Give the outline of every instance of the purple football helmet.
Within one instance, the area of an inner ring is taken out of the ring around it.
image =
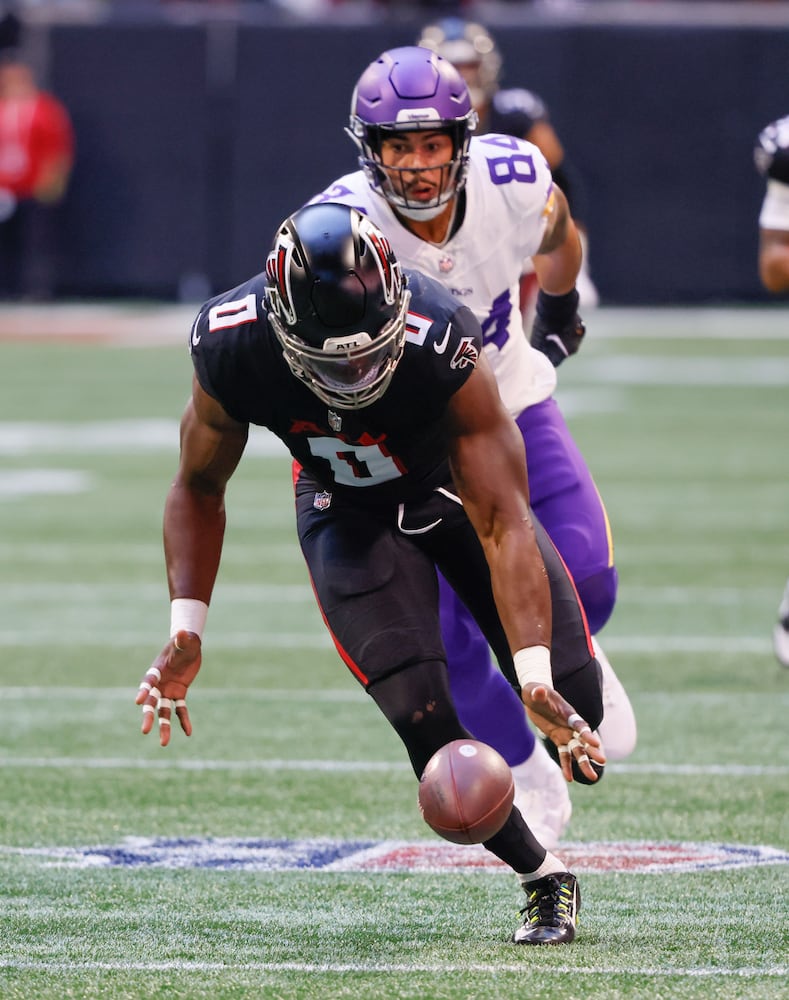
[[[478,123],[465,80],[451,63],[433,51],[417,46],[388,49],[364,70],[353,92],[348,132],[360,151],[359,163],[372,187],[381,193],[398,212],[415,219],[434,218],[449,200],[462,189],[468,168],[468,152],[471,133]],[[444,168],[444,178],[437,196],[429,202],[413,202],[391,181],[398,168],[383,169],[381,163],[381,142],[394,132],[428,131],[446,132],[453,141],[453,157]]]

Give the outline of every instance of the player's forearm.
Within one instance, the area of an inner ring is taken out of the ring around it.
[[[540,286],[546,293],[554,295],[565,294],[573,289],[581,266],[582,254],[580,239],[574,225],[570,222],[570,227],[564,241],[555,249],[549,252],[537,255],[532,258]]]
[[[186,485],[178,478],[173,484],[166,499],[163,528],[166,568],[171,599],[182,597],[197,599],[209,604],[220,562],[226,521],[223,493],[204,492]]]
[[[530,523],[525,523],[516,531],[508,531],[500,537],[489,541],[485,546],[490,571],[494,597],[502,624],[512,652],[525,648],[540,646],[551,647],[552,616],[550,588],[544,564]]]

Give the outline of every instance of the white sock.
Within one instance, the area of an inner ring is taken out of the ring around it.
[[[562,873],[567,871],[567,867],[555,856],[551,852],[547,852],[545,858],[537,870],[533,872],[520,874],[518,876],[520,883],[524,888],[530,883],[538,880],[548,875]]]

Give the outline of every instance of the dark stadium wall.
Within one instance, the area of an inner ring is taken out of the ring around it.
[[[355,150],[344,132],[353,84],[367,63],[385,48],[414,42],[420,22],[358,27],[246,25],[222,21],[205,24],[60,24],[46,29],[47,84],[68,104],[77,133],[78,159],[69,196],[59,208],[60,240],[58,291],[63,296],[98,297],[196,298],[231,287],[262,268],[275,225],[339,174],[355,168]],[[503,86],[526,86],[541,94],[584,182],[593,273],[605,305],[765,301],[756,270],[757,214],[764,188],[752,164],[753,138],[765,122],[788,112],[783,86],[789,54],[789,29],[771,27],[499,26],[494,31],[504,57]]]

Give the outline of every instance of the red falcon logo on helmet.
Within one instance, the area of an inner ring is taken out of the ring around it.
[[[374,253],[382,281],[385,301],[389,304],[394,304],[398,297],[401,286],[401,274],[399,266],[395,259],[391,245],[387,237],[365,217],[361,217],[359,224],[359,233]]]
[[[285,232],[280,232],[276,246],[268,255],[266,263],[266,274],[269,282],[268,301],[274,312],[290,325],[296,322],[296,312],[290,285],[290,260],[295,249],[295,245],[291,237]]]

